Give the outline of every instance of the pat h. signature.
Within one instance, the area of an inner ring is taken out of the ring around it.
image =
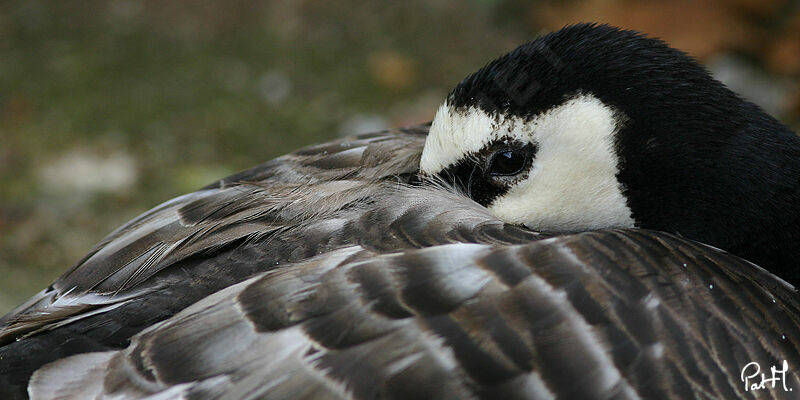
[[[779,381],[783,391],[793,391],[793,388],[787,387],[786,378],[786,374],[789,369],[788,362],[783,360],[781,368],[774,366],[770,366],[770,378],[767,373],[761,373],[761,366],[756,362],[751,362],[745,365],[741,372],[740,379],[744,383],[745,391],[753,391],[765,389],[775,389]]]

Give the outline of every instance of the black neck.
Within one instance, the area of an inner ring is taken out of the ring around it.
[[[648,128],[658,130],[665,125],[632,121],[620,135],[619,153],[628,155],[619,175],[635,218],[641,227],[669,231],[726,250],[761,266],[793,284],[800,284],[800,138],[787,128],[752,104],[736,99],[730,99],[725,105],[715,104],[728,112],[723,119],[707,116],[710,120],[698,121],[696,128],[666,124],[673,132],[648,132]]]

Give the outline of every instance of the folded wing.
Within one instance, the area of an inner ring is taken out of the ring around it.
[[[34,374],[30,389],[33,398],[105,396],[148,397],[293,399],[298,398],[526,398],[637,399],[740,398],[748,394],[758,398],[791,398],[792,393],[776,389],[745,393],[739,372],[751,360],[769,367],[787,359],[789,365],[800,366],[798,304],[787,288],[763,270],[729,254],[662,233],[622,230],[584,233],[520,245],[448,244],[399,253],[357,257],[362,247],[347,247],[267,272],[209,296],[171,318],[136,335],[125,350],[79,355],[50,364]],[[800,388],[797,372],[787,374],[787,387]]]

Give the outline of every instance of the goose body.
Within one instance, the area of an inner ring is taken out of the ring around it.
[[[796,398],[800,383],[800,304],[793,286],[743,258],[672,233],[636,228],[640,212],[630,200],[630,188],[606,173],[620,174],[617,135],[629,119],[600,95],[584,91],[531,115],[493,114],[490,108],[449,107],[474,77],[458,86],[431,126],[368,134],[302,149],[160,205],[118,229],[54,283],[0,320],[0,398],[67,399],[110,398],[294,399],[299,398],[485,398],[574,399]],[[557,216],[547,221],[547,234],[519,218],[546,214],[494,203],[533,176],[538,156],[560,144],[528,129],[532,126],[549,129],[599,127],[608,134],[593,138],[593,186],[605,205],[579,213],[569,204],[593,206],[576,194],[557,189],[564,196]],[[481,119],[476,109],[505,129],[504,121],[516,121],[509,137],[491,135],[448,148],[448,135],[458,135]],[[765,372],[785,364],[789,367],[775,387],[753,388],[741,376],[753,362]],[[492,181],[473,180],[483,149],[506,159],[488,161],[488,171],[526,173],[495,175]],[[585,125],[573,125],[557,113],[583,111]],[[578,26],[605,34],[608,27]]]

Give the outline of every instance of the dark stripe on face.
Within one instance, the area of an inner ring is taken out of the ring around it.
[[[445,181],[452,184],[467,194],[472,199],[486,208],[497,198],[508,192],[512,186],[528,176],[537,149],[535,145],[508,138],[504,138],[489,144],[477,152],[469,154],[456,163],[449,166],[440,172],[438,176]],[[502,157],[501,153],[505,153],[510,151],[516,156],[524,156],[525,161],[519,174],[500,176],[495,175],[497,162]],[[492,158],[498,158],[494,163]]]
[[[441,178],[448,182],[453,184],[465,193],[472,199],[486,208],[496,198],[506,193],[511,187],[500,182],[484,179],[484,171],[482,166],[473,161],[461,160],[456,164],[448,167],[439,174]]]

